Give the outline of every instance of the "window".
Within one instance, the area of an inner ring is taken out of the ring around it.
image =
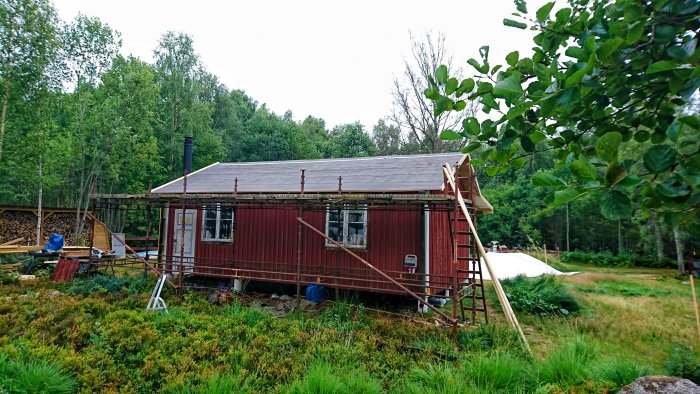
[[[204,212],[203,223],[202,240],[207,241],[232,241],[234,216],[233,207],[222,207],[218,205],[215,206],[205,206],[203,210]]]
[[[365,207],[356,207],[350,208],[346,206],[342,207],[327,207],[326,232],[327,236],[347,247],[356,248],[366,248],[367,211]],[[325,246],[335,246],[333,243],[327,240]]]

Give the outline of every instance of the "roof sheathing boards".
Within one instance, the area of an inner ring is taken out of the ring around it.
[[[305,169],[305,184],[304,191],[310,193],[332,193],[338,191],[338,178],[342,175],[342,192],[397,192],[439,190],[443,187],[442,164],[447,163],[453,164],[462,160],[465,155],[458,153],[400,156],[388,156],[364,158],[237,163],[218,163],[195,172],[187,177],[187,193],[230,193],[234,191],[234,181],[237,177],[237,189],[239,193],[294,193],[300,191],[300,181],[301,169]],[[179,179],[152,190],[152,193],[181,193],[183,189],[183,180]]]

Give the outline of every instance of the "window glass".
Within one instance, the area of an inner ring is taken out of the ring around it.
[[[366,247],[366,238],[367,214],[366,210],[358,209],[340,209],[336,207],[329,207],[327,214],[327,233],[328,237],[338,242],[343,243],[347,246],[358,247]],[[333,242],[327,241],[325,245],[334,246]]]
[[[222,207],[218,206],[212,206],[204,207],[204,215],[202,233],[202,238],[205,240],[231,240],[233,233],[234,212],[232,207]]]

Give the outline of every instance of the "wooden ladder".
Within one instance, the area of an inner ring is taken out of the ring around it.
[[[476,244],[476,240],[467,219],[458,204],[455,195],[455,208],[450,212],[451,236],[453,247],[453,254],[455,261],[455,275],[459,280],[455,299],[459,304],[459,312],[463,322],[473,324],[477,323],[477,313],[483,313],[485,323],[488,323],[488,316],[481,262]],[[469,176],[457,176],[455,184],[457,190],[452,190],[452,194],[459,193],[465,201],[471,201],[476,190],[465,190],[462,181],[465,180],[467,185],[472,189],[471,170]],[[474,209],[472,205],[469,209],[472,222],[476,220]]]

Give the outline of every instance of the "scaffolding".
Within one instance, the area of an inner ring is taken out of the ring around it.
[[[155,260],[147,253],[145,257],[139,257],[131,247],[109,230],[134,256],[122,259],[109,259],[106,264],[126,267],[130,266],[152,271],[180,293],[188,286],[188,278],[197,277],[282,283],[296,285],[296,297],[300,301],[302,284],[321,283],[331,288],[381,292],[412,297],[426,309],[432,310],[440,322],[456,329],[460,325],[477,323],[479,314],[488,322],[481,263],[475,232],[476,210],[472,198],[478,193],[474,170],[468,163],[452,168],[446,163],[444,167],[444,190],[440,193],[359,193],[343,191],[342,177],[338,177],[338,191],[333,193],[304,193],[305,172],[301,169],[298,193],[238,193],[238,178],[234,182],[231,193],[204,194],[187,192],[187,172],[183,178],[183,193],[149,193],[141,195],[113,194],[91,194],[92,209],[95,213],[94,220],[102,213],[112,211],[144,210],[148,219],[147,232],[151,227],[151,213],[155,208],[161,212],[158,225],[161,238],[167,224],[163,213],[171,209],[180,210],[182,225],[173,227],[181,232],[180,239],[185,239],[186,212],[191,209],[200,209],[204,206],[290,210],[296,212],[297,234],[295,261],[265,261],[261,259],[246,261],[185,255],[185,242],[180,242],[171,254],[160,241]],[[382,269],[331,237],[325,231],[314,226],[304,219],[312,212],[324,211],[349,205],[368,211],[380,210],[438,212],[446,214],[451,249],[448,273],[411,272]],[[352,257],[357,263],[354,267],[328,267],[304,264],[302,253],[304,239],[307,231],[334,245],[338,254],[343,253]],[[451,311],[434,307],[432,298],[451,301]]]

